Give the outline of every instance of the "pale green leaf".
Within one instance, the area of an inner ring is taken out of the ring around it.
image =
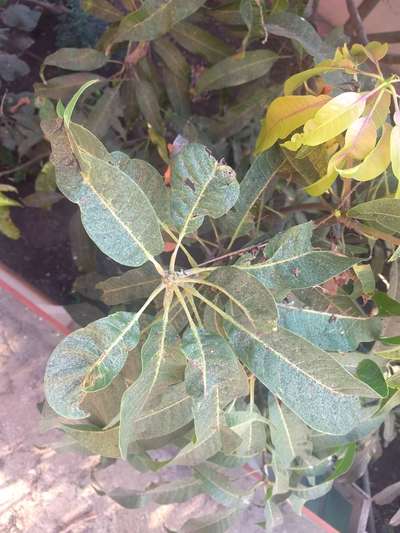
[[[335,71],[339,69],[338,67],[332,66],[332,62],[326,60],[326,62],[309,69],[300,72],[293,75],[286,80],[284,84],[284,94],[287,96],[293,94],[295,90],[314,76],[318,76],[327,72]]]
[[[47,400],[52,409],[61,416],[73,419],[86,418],[90,414],[81,409],[80,405],[84,395],[88,392],[107,387],[122,369],[128,356],[128,352],[136,346],[139,340],[138,316],[131,313],[119,312],[98,320],[85,327],[70,334],[57,346],[50,356],[47,364],[45,376],[45,392]]]
[[[92,454],[99,455],[110,458],[120,458],[118,439],[119,427],[104,430],[100,429],[95,426],[85,425],[62,425],[61,429]]]
[[[123,12],[119,11],[112,3],[111,1],[105,0],[81,0],[81,8],[88,13],[107,22],[111,23],[120,20],[123,16]]]
[[[312,221],[292,228],[279,236],[280,241],[276,238],[271,242],[280,243],[276,250],[266,246],[264,254],[270,258],[265,261],[253,264],[239,264],[237,268],[254,276],[266,287],[284,295],[290,290],[304,288],[319,285],[349,268],[360,261],[326,251],[313,249],[311,245]]]
[[[310,431],[304,423],[291,411],[273,394],[269,394],[268,399],[268,412],[271,425],[270,431],[272,443],[274,447],[274,452],[278,457],[280,462],[284,468],[289,468],[295,459],[301,459],[311,454],[312,448],[312,444],[310,436]]]
[[[127,41],[150,41],[167,33],[179,22],[198,10],[205,2],[205,0],[145,0],[139,9],[125,16],[121,21],[116,34],[114,38],[114,42]]]
[[[239,435],[242,441],[239,447],[233,452],[232,456],[240,458],[242,462],[247,462],[253,457],[265,450],[266,446],[266,431],[265,427],[268,422],[265,418],[260,415],[257,407],[249,404],[246,411],[233,410],[225,414],[225,418],[228,425],[233,431]]]
[[[202,329],[193,330],[188,327],[182,338],[182,349],[188,361],[185,373],[186,388],[190,395],[198,400],[207,395],[213,387],[218,387],[219,393],[219,400],[222,407],[234,399],[248,394],[247,377],[230,345],[224,338]]]
[[[235,55],[222,60],[205,71],[199,78],[195,88],[197,93],[240,85],[256,79],[266,74],[270,69],[279,56],[270,50],[257,50],[248,52],[243,56]]]
[[[173,219],[182,236],[194,231],[200,227],[206,215],[215,218],[219,218],[232,208],[238,199],[239,191],[239,185],[236,180],[236,176],[231,167],[219,162],[209,153],[205,147],[197,144],[189,144],[182,149],[172,161],[171,208]]]
[[[363,203],[353,207],[348,212],[348,216],[369,222],[372,226],[376,223],[388,230],[392,232],[400,232],[400,200],[392,198],[383,198]]]
[[[274,148],[257,157],[247,172],[240,184],[240,191],[238,200],[233,209],[229,214],[231,233],[231,239],[229,248],[241,233],[243,226],[248,223],[249,218],[251,215],[251,210],[264,192],[267,190],[271,190],[277,178],[284,161],[283,155],[278,148]]]
[[[20,238],[20,231],[18,227],[14,223],[11,218],[10,213],[10,209],[7,207],[0,207],[0,232],[7,236],[7,237],[15,240]]]
[[[393,173],[396,177],[400,184],[400,149],[399,151],[400,145],[400,125],[395,125],[391,131],[390,140],[390,156],[392,167]],[[394,198],[400,198],[400,185],[398,185],[396,193]]]
[[[314,344],[325,350],[347,352],[356,350],[361,342],[367,342],[375,340],[379,337],[381,329],[381,318],[360,316],[361,317],[348,316],[335,312],[323,312],[312,309],[297,307],[290,305],[278,304],[279,320],[279,324],[283,327],[303,337]]]

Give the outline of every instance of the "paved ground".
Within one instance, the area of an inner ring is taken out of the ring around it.
[[[61,439],[57,431],[41,433],[39,429],[40,419],[36,405],[43,399],[42,379],[48,355],[61,338],[50,327],[0,289],[0,532],[15,533],[107,533],[159,533],[167,531],[164,527],[177,528],[190,517],[214,511],[217,505],[203,496],[196,497],[186,504],[148,507],[144,510],[125,510],[108,499],[97,495],[90,485],[90,471],[99,459],[84,457],[70,453],[56,453],[52,445]],[[102,481],[107,482],[112,486],[118,484],[135,488],[142,488],[159,477],[153,474],[145,475],[123,467],[122,462],[102,471]],[[300,523],[298,517],[291,517],[286,530],[292,532],[317,533],[321,530],[309,522]],[[255,519],[254,512],[251,520],[249,512],[229,531],[253,533],[262,531],[251,524]]]

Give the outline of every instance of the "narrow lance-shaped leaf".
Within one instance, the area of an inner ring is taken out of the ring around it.
[[[243,57],[237,56],[231,56],[217,63],[204,72],[199,78],[196,84],[196,92],[200,94],[205,91],[214,90],[240,85],[259,78],[267,73],[279,56],[270,50],[254,50],[246,53]]]
[[[43,63],[46,66],[54,66],[68,70],[77,71],[89,71],[99,69],[107,63],[108,59],[102,52],[91,48],[63,48],[58,50],[54,53],[46,57]]]
[[[400,136],[400,125],[395,125],[391,131],[390,140],[390,156],[392,165],[392,169],[394,174],[399,182],[395,195],[395,198],[399,199],[400,197]]]
[[[284,160],[282,153],[279,149],[275,148],[268,151],[256,158],[247,172],[240,184],[240,191],[238,200],[233,210],[228,213],[232,235],[229,247],[232,245],[236,238],[240,235],[243,225],[247,223],[252,208],[265,191],[272,188],[278,176],[278,173],[283,164]]]
[[[185,522],[179,530],[179,533],[224,533],[229,527],[235,523],[238,518],[240,512],[236,507],[234,508],[220,510],[199,518],[192,518]]]
[[[194,54],[203,56],[211,63],[215,63],[224,59],[233,53],[233,49],[223,41],[199,27],[188,22],[184,21],[179,23],[172,29],[171,33],[176,42],[185,49]]]
[[[145,0],[139,9],[128,15],[122,19],[114,38],[114,42],[127,41],[150,41],[165,34],[171,30],[175,24],[188,17],[202,6],[206,0]]]
[[[394,232],[400,232],[400,199],[388,198],[383,198],[363,203],[353,207],[348,211],[348,215],[355,218],[369,222],[372,225],[378,224],[387,230]]]
[[[123,367],[129,352],[138,344],[139,336],[138,315],[124,312],[119,312],[96,321],[87,326],[72,333],[63,340],[52,353],[47,364],[45,376],[45,392],[48,403],[56,413],[66,418],[76,419],[85,418],[90,414],[81,409],[82,398],[87,392],[94,391],[107,387]]]
[[[111,458],[120,458],[120,453],[118,445],[118,435],[119,429],[118,427],[102,430],[95,426],[83,425],[62,425],[61,428],[66,433],[74,438],[74,440],[86,449],[93,454]]]

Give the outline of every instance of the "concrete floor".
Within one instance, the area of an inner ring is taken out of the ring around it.
[[[71,453],[56,453],[52,447],[61,438],[56,430],[41,434],[39,427],[40,419],[36,404],[43,399],[42,381],[47,358],[53,347],[59,342],[61,335],[0,288],[0,532],[15,533],[93,533],[148,533],[165,532],[164,525],[172,529],[177,529],[190,517],[211,513],[217,509],[217,505],[205,496],[198,496],[185,504],[158,506],[150,506],[143,510],[125,510],[108,499],[97,495],[90,484],[90,471],[98,462],[98,457],[84,457]],[[117,464],[101,472],[101,480],[110,487],[118,485],[141,489],[161,478],[159,474],[140,474],[118,462]],[[288,515],[286,526],[275,531],[295,533],[316,533],[324,531],[307,520],[293,515]],[[253,508],[243,514],[241,520],[229,531],[252,533],[263,531],[253,524],[262,520],[262,515]]]

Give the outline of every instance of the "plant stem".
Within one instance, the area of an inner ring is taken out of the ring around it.
[[[48,157],[49,156],[49,152],[45,152],[37,155],[28,161],[8,170],[0,172],[0,177],[6,176],[14,173],[29,167],[35,163],[40,160]]]
[[[395,246],[400,246],[400,238],[395,237],[392,235],[370,227],[366,226],[355,220],[343,215],[337,218],[338,222],[342,223],[346,227],[353,230],[359,234],[369,238],[379,239],[384,240],[391,244]]]

